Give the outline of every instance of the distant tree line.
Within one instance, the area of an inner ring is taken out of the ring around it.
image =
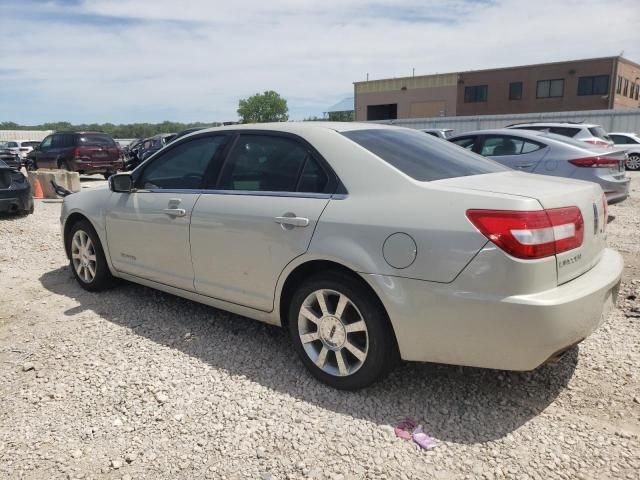
[[[204,122],[186,123],[165,121],[161,123],[143,123],[121,124],[103,123],[105,124],[73,124],[69,122],[53,122],[36,125],[21,125],[14,122],[0,122],[0,130],[49,130],[60,131],[64,130],[79,131],[99,131],[111,134],[115,138],[138,138],[147,137],[162,133],[178,132],[185,129],[193,127],[206,127],[221,126],[220,122],[202,123]]]

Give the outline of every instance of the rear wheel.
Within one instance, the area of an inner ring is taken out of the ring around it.
[[[71,170],[70,166],[67,160],[63,160],[58,162],[58,167],[59,169],[63,169],[68,171],[72,171]]]
[[[628,157],[626,161],[626,168],[629,170],[640,170],[640,154],[636,153],[633,153],[628,155]]]
[[[98,291],[110,287],[113,283],[114,279],[109,270],[104,253],[97,234],[91,225],[87,220],[80,220],[73,225],[66,239],[67,247],[69,253],[71,268],[76,279],[82,288],[89,291]]]
[[[366,387],[384,376],[393,366],[397,357],[395,344],[386,314],[377,298],[357,280],[340,273],[328,273],[317,275],[304,282],[293,295],[288,317],[291,339],[302,361],[315,377],[334,388],[352,390]]]

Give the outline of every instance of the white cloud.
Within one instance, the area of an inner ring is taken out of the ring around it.
[[[505,1],[497,2],[452,0],[430,1],[361,0],[339,1],[288,0],[216,2],[206,1],[82,0],[76,5],[51,2],[28,5],[29,12],[21,13],[24,4],[16,3],[4,12],[3,40],[0,52],[7,70],[0,78],[7,88],[0,92],[0,120],[35,121],[58,119],[82,121],[226,120],[235,118],[238,99],[271,88],[289,98],[289,106],[299,117],[316,113],[351,93],[353,80],[408,75],[413,67],[421,74],[613,55],[624,49],[626,58],[640,62],[637,30],[640,23],[640,10],[634,0]]]

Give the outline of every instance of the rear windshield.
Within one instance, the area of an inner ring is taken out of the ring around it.
[[[608,141],[610,139],[606,131],[601,127],[599,126],[595,126],[597,127],[592,127],[588,129],[590,133],[594,136]]]
[[[437,140],[423,132],[406,129],[372,129],[342,132],[343,135],[376,155],[391,165],[418,181],[431,181],[449,178],[504,171],[509,169],[491,160],[465,150],[456,145]]]
[[[78,145],[83,146],[85,145],[90,146],[115,147],[115,143],[113,139],[110,135],[106,134],[81,134],[78,138]]]

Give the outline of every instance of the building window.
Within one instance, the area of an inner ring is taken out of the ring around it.
[[[579,78],[577,96],[595,95],[604,95],[608,94],[609,88],[609,75],[599,75],[597,76],[587,76]]]
[[[563,97],[564,89],[564,79],[553,79],[551,80],[542,80],[537,82],[536,97],[539,98],[552,98]]]
[[[619,94],[621,93],[622,89],[622,83],[623,77],[619,75],[617,78],[617,84],[616,93]]]
[[[640,94],[640,85],[637,84],[635,88],[635,100],[639,100]]]
[[[468,103],[487,102],[487,97],[488,85],[479,85],[477,86],[473,86],[465,87],[464,96],[464,102]]]
[[[521,82],[513,82],[509,84],[509,100],[522,100],[523,83]]]
[[[628,94],[629,80],[625,79],[624,82],[623,96],[628,96]]]

